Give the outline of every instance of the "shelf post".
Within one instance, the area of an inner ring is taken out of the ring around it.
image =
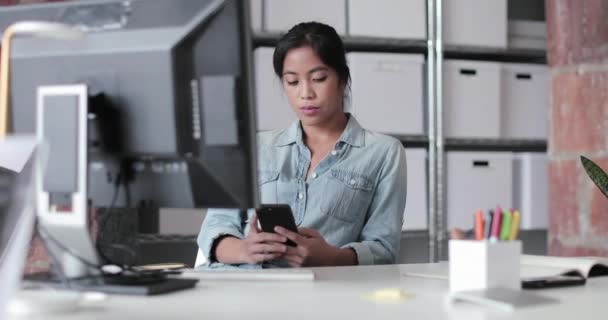
[[[442,62],[443,58],[442,43],[442,26],[441,22],[442,16],[442,0],[427,0],[427,66],[426,70],[427,86],[428,137],[428,222],[429,248],[429,262],[436,262],[448,256],[445,251],[446,229],[446,221],[444,200],[444,157],[443,117],[442,98]]]

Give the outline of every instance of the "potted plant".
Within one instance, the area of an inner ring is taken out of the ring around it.
[[[606,197],[608,198],[608,175],[596,164],[591,160],[581,155],[581,161],[584,168],[586,172],[591,179]]]

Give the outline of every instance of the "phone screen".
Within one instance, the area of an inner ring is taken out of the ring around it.
[[[260,208],[256,210],[262,231],[265,232],[274,233],[274,229],[276,226],[280,226],[286,229],[297,233],[297,227],[290,206],[285,204],[270,204],[266,205],[262,204]],[[291,246],[297,246],[294,242],[288,239],[286,243]]]

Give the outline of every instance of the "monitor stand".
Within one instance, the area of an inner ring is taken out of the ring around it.
[[[153,295],[166,293],[193,288],[199,280],[199,279],[173,277],[162,273],[150,273],[127,275],[108,275],[64,280],[50,273],[37,273],[24,277],[23,284],[25,289],[32,288],[36,288],[41,286],[82,291],[88,291],[101,292],[111,294],[136,295]]]

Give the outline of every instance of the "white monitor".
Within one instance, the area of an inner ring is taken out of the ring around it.
[[[38,216],[42,227],[52,241],[45,242],[52,255],[60,260],[63,275],[69,278],[75,278],[97,274],[97,268],[99,261],[88,227],[87,184],[87,129],[88,97],[86,84],[42,86],[37,90],[37,137],[39,142],[49,143],[48,166],[45,171],[40,171],[40,179],[37,179],[36,187]]]
[[[32,137],[8,137],[0,141],[0,285],[0,319],[4,318],[8,301],[18,288],[26,259],[27,249],[31,239],[35,216],[35,200],[33,182],[37,166],[35,154],[36,139]]]

